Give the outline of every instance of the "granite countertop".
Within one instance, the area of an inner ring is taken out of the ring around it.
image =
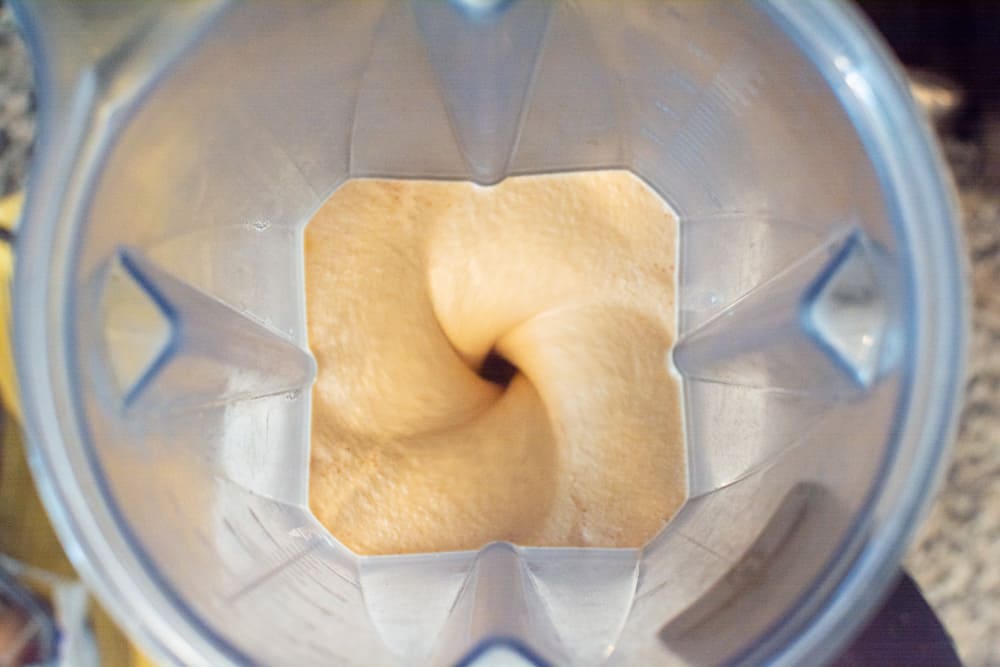
[[[933,506],[904,562],[952,635],[964,661],[970,666],[1000,665],[1000,108],[986,115],[976,136],[963,140],[947,135],[941,139],[958,186],[968,254],[972,322],[965,401],[950,465]]]
[[[1000,665],[1000,453],[1000,109],[988,114],[975,135],[961,139],[946,131],[940,138],[959,187],[969,258],[973,321],[966,399],[952,461],[937,498],[904,562],[953,636],[963,660],[970,666]],[[27,58],[8,13],[0,7],[0,196],[23,188],[34,132],[34,100]]]
[[[15,29],[9,12],[0,5],[0,197],[21,189],[26,178],[34,133],[34,98],[31,71],[23,45]]]

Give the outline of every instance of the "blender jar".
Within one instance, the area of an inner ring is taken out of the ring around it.
[[[115,616],[155,657],[183,664],[449,664],[496,660],[562,664],[814,663],[831,657],[879,600],[927,500],[952,428],[961,376],[966,318],[954,207],[937,152],[896,68],[864,21],[848,6],[819,0],[724,3],[598,1],[246,3],[206,0],[175,4],[16,3],[15,10],[34,56],[41,113],[35,165],[17,249],[14,341],[34,474],[63,543],[81,573]],[[642,549],[548,549],[494,543],[478,551],[357,558],[317,523],[307,506],[310,393],[316,366],[307,346],[303,297],[303,225],[336,187],[350,177],[445,178],[494,183],[508,175],[599,168],[629,168],[663,196],[680,218],[679,337],[672,359],[683,379],[690,498],[664,530]]]

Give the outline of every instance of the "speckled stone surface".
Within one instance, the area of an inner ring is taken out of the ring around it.
[[[951,464],[940,493],[906,558],[906,564],[953,636],[963,660],[972,667],[1000,665],[1000,109],[980,135],[967,143],[944,136],[946,153],[959,185],[970,260],[970,278],[973,300],[973,324],[966,401]],[[34,111],[30,72],[24,51],[8,13],[0,8],[0,196],[23,187],[34,129]]]
[[[972,328],[965,402],[951,464],[944,479],[941,490],[906,559],[907,566],[952,635],[962,658],[969,666],[1000,666],[1000,109],[989,115],[981,133],[974,141],[964,143],[948,137],[943,143],[959,188],[970,267]]]
[[[31,72],[23,45],[14,28],[9,12],[0,6],[0,196],[21,188],[25,180],[34,132],[34,101]]]

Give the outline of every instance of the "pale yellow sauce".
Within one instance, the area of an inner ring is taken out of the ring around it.
[[[320,372],[314,388],[310,500],[314,513],[336,538],[359,554],[380,554],[476,549],[493,540],[544,546],[640,547],[660,529],[684,499],[686,475],[678,382],[670,372],[669,353],[675,334],[675,269],[677,222],[661,199],[625,170],[514,177],[487,188],[464,182],[404,180],[351,180],[337,190],[306,227],[307,329]],[[493,349],[520,369],[506,389],[479,377],[476,371]]]

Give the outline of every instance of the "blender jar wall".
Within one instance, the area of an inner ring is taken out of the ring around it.
[[[907,495],[935,466],[951,406],[955,367],[932,376],[917,364],[933,343],[950,359],[963,341],[942,343],[926,314],[931,294],[957,295],[952,251],[915,270],[923,236],[950,239],[950,209],[915,113],[848,12],[825,3],[724,5],[712,3],[536,3],[523,0],[477,14],[457,3],[205,4],[121,12],[115,21],[69,5],[17,6],[38,62],[42,115],[39,156],[19,258],[16,344],[36,467],[48,505],[84,573],[113,610],[164,654],[181,661],[329,662],[457,659],[492,633],[507,632],[547,659],[616,662],[735,659],[831,643],[807,632],[838,581],[880,533],[898,550],[901,528],[884,521],[914,511]],[[509,174],[599,167],[629,167],[666,197],[681,219],[680,334],[675,360],[684,378],[692,498],[663,533],[642,551],[500,550],[395,559],[356,558],[328,536],[306,509],[310,359],[305,349],[301,226],[337,185],[350,176],[467,178],[490,184]],[[914,378],[926,378],[937,406],[920,441],[912,424]],[[500,582],[519,582],[510,600],[470,595]],[[541,615],[529,628],[512,621],[520,610]],[[604,616],[579,603],[599,591]],[[894,126],[904,139],[871,134],[881,123]],[[850,626],[840,611],[838,637]],[[885,82],[878,100],[869,88]]]

